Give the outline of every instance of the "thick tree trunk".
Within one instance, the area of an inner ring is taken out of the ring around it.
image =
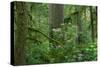
[[[58,34],[57,36],[53,34],[56,33],[62,32],[61,31],[61,23],[64,23],[64,19],[63,10],[63,5],[61,4],[49,4],[49,31],[50,29],[49,35],[50,37],[55,39],[58,40],[60,40],[57,38],[64,39],[59,35],[64,35],[62,34]],[[50,42],[51,42],[51,41],[50,40]]]
[[[15,41],[15,45],[14,49],[15,47],[14,54],[14,65],[22,65],[26,64],[25,59],[25,47],[27,46],[26,39],[27,33],[28,29],[27,31],[28,19],[27,8],[27,4],[24,2],[15,2],[16,4],[17,18],[16,24],[17,26],[17,30],[15,34],[16,38]]]
[[[52,56],[54,59],[53,63],[54,62],[61,62],[63,60],[64,56],[62,55],[58,56],[57,52],[55,55],[56,49],[55,51],[56,47],[58,49],[63,47],[62,44],[63,46],[62,40],[64,40],[64,34],[61,29],[61,24],[64,23],[63,9],[63,5],[59,4],[49,4],[49,29],[50,33],[49,31],[49,37],[54,39],[54,40],[58,41],[56,42],[51,42],[53,41],[49,40],[50,46],[51,48],[52,46],[51,50],[51,54],[54,56]],[[59,42],[58,44],[57,42]],[[52,43],[52,44],[51,45],[51,43]]]

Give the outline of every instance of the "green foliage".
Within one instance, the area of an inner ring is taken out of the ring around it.
[[[78,6],[70,5],[64,5],[64,24],[63,21],[60,28],[51,29],[53,33],[53,37],[48,36],[51,35],[50,32],[50,25],[52,25],[48,23],[48,15],[49,17],[48,10],[48,6],[47,4],[33,3],[29,3],[29,21],[27,29],[28,29],[27,40],[26,55],[26,60],[27,64],[37,64],[54,63],[72,62],[89,61],[93,61],[97,60],[97,50],[96,37],[94,38],[95,40],[95,42],[92,42],[91,31],[91,29],[88,29],[90,25],[90,18],[89,20],[90,15],[89,11],[89,6],[80,6],[80,9]],[[17,26],[14,20],[14,35],[16,32]],[[80,34],[80,38],[81,42],[79,45],[78,40],[78,38]],[[96,19],[94,19],[94,25],[96,28]],[[79,14],[77,13],[80,11],[81,16],[78,19]],[[95,7],[93,7],[93,11],[96,12]],[[82,29],[81,32],[79,27],[79,25]],[[79,8],[79,11],[77,10],[76,12],[76,8]],[[78,23],[77,22],[81,23],[82,24],[78,25]],[[77,21],[79,20],[81,20],[82,21]],[[16,20],[18,20],[17,18]],[[96,18],[96,15],[95,16]]]
[[[97,48],[96,43],[90,43],[86,45],[89,45],[87,47],[82,49],[83,52],[85,56],[83,58],[84,61],[88,60],[87,61],[97,60]]]
[[[78,28],[76,24],[77,24],[75,18],[74,20],[75,16],[75,13],[74,15],[75,9],[77,7],[73,6],[65,6],[64,11],[65,9],[65,18],[68,14],[69,17],[64,19],[64,24],[60,24],[63,26],[61,28],[53,29],[52,29],[54,38],[49,37],[47,34],[49,34],[49,27],[47,21],[48,23],[48,18],[47,18],[48,16],[47,11],[48,13],[48,9],[46,4],[40,4],[37,6],[36,6],[37,4],[36,3],[33,7],[32,5],[32,12],[34,15],[31,16],[37,17],[31,21],[33,22],[32,26],[33,25],[33,26],[28,28],[30,33],[34,36],[31,36],[33,40],[34,41],[30,40],[28,41],[31,41],[30,46],[29,48],[28,46],[27,58],[26,60],[28,64],[32,64],[32,63],[36,64],[51,63],[68,62],[85,61],[96,60],[97,54],[97,49],[96,44],[92,43],[91,41],[91,37],[90,30],[87,30],[89,25],[89,23],[86,24],[86,19],[84,22],[85,17],[84,17],[85,15],[81,16],[84,18],[81,18],[82,27],[82,31],[80,32],[78,32]],[[77,42],[79,41],[77,41],[78,33],[80,34],[81,38],[81,42],[80,46]],[[35,9],[36,11],[37,12],[33,13],[34,11]],[[65,39],[63,41],[63,35]],[[35,24],[37,25],[34,26],[33,24]],[[84,9],[86,8],[85,6]],[[70,14],[73,13],[72,15]],[[33,9],[34,7],[34,10]],[[52,42],[49,42],[50,41]]]

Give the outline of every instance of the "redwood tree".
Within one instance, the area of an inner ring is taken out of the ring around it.
[[[24,2],[15,2],[14,4],[16,7],[16,12],[17,12],[15,20],[16,19],[17,19],[16,22],[17,29],[15,33],[15,37],[16,37],[15,41],[14,50],[14,65],[22,65],[26,64],[25,57],[25,49],[27,45],[26,38],[27,40],[26,35],[27,37],[27,33],[28,29],[27,31],[28,19],[28,15],[27,4]]]

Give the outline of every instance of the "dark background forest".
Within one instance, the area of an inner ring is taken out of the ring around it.
[[[12,8],[14,11],[14,33],[14,44],[12,44],[14,49],[14,61],[14,65],[34,64],[41,64],[58,63],[74,62],[91,61],[96,61],[97,59],[97,7],[95,6],[74,5],[58,4],[37,3],[26,2],[12,2],[13,7]]]

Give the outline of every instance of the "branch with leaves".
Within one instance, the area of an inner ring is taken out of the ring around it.
[[[49,39],[54,42],[60,45],[64,45],[63,44],[56,40],[50,37],[49,37],[45,34],[38,30],[34,28],[28,27],[28,30],[31,31],[40,33],[42,35],[48,39]]]

